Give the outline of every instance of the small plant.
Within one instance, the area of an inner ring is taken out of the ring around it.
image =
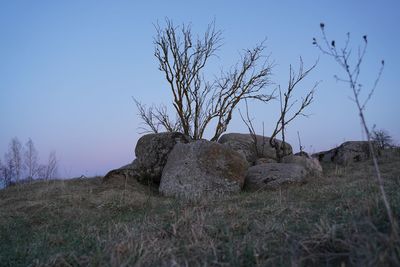
[[[324,54],[329,56],[334,59],[345,72],[345,77],[340,77],[335,75],[336,80],[345,83],[349,85],[353,95],[352,99],[356,105],[363,129],[366,135],[375,170],[378,186],[380,190],[382,199],[385,206],[386,212],[390,222],[393,235],[397,237],[398,235],[396,222],[383,185],[383,178],[382,178],[374,148],[372,134],[367,125],[367,124],[364,112],[367,104],[371,98],[377,86],[384,68],[384,60],[382,60],[376,79],[366,97],[363,100],[361,94],[363,86],[359,79],[362,65],[367,50],[368,42],[367,35],[362,36],[363,44],[359,46],[356,55],[350,47],[350,33],[347,33],[345,42],[343,47],[339,48],[335,40],[329,41],[325,31],[325,24],[320,22],[320,27],[322,35],[321,39],[321,43],[315,38],[313,38],[313,44]]]

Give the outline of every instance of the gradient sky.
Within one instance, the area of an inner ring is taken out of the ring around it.
[[[211,60],[209,71],[223,67],[228,68],[235,63],[241,50],[252,46],[266,38],[267,53],[275,63],[272,80],[277,85],[287,83],[289,64],[296,66],[301,55],[306,65],[311,65],[320,56],[318,67],[298,89],[298,97],[316,81],[322,81],[316,93],[315,101],[308,111],[313,116],[298,119],[288,129],[288,141],[298,150],[297,131],[299,131],[305,151],[314,152],[328,149],[345,141],[362,139],[362,133],[355,106],[349,98],[351,92],[346,84],[336,82],[332,75],[342,74],[342,70],[330,58],[323,56],[312,44],[312,37],[320,36],[319,23],[325,21],[327,34],[339,42],[344,40],[346,32],[352,33],[354,47],[368,34],[369,46],[361,79],[367,89],[374,80],[381,59],[385,59],[385,69],[380,83],[366,110],[367,123],[387,130],[396,141],[400,141],[400,89],[399,16],[400,2],[396,0],[372,1],[211,1],[40,1],[0,0],[0,157],[7,151],[9,141],[16,135],[24,144],[29,137],[33,139],[43,162],[51,150],[56,150],[60,163],[59,171],[62,177],[101,175],[133,160],[135,144],[140,136],[138,128],[140,124],[132,96],[147,104],[160,103],[171,104],[171,95],[153,54],[154,23],[163,21],[167,16],[177,24],[191,22],[195,33],[201,33],[210,21],[215,19],[217,28],[223,30],[224,44],[217,57]],[[251,111],[256,129],[261,133],[263,121],[265,125],[265,135],[269,136],[278,114],[277,102],[267,106],[251,103]],[[229,132],[248,132],[237,114],[229,127]]]

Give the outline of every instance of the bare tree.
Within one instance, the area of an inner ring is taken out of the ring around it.
[[[14,177],[17,184],[19,182],[23,168],[24,167],[22,163],[22,146],[20,142],[17,137],[14,137],[11,141],[9,145],[9,150],[6,156],[7,160],[10,170]]]
[[[164,74],[173,96],[173,104],[177,117],[177,122],[172,122],[167,115],[165,107],[158,110],[153,108],[146,111],[143,105],[137,103],[140,116],[148,127],[154,132],[158,131],[158,127],[162,126],[168,131],[177,130],[195,139],[201,139],[210,123],[215,122],[214,133],[211,140],[216,141],[222,133],[226,131],[231,120],[234,110],[243,99],[255,99],[266,103],[273,98],[272,94],[263,93],[262,89],[268,85],[272,67],[263,54],[265,48],[263,43],[256,45],[255,48],[246,50],[238,63],[227,72],[222,72],[222,76],[211,82],[205,80],[204,70],[209,60],[221,46],[221,31],[216,30],[214,23],[209,24],[207,29],[202,37],[194,38],[190,26],[184,25],[177,27],[167,18],[165,28],[156,25],[157,34],[154,39],[155,49],[155,55],[159,64],[159,68]]]
[[[12,179],[14,176],[14,166],[12,158],[9,152],[6,152],[4,156],[5,162],[2,169],[2,174],[4,181],[5,188],[11,184]]]
[[[377,182],[386,211],[391,225],[392,233],[394,236],[398,236],[397,228],[397,224],[394,217],[384,188],[383,181],[379,167],[372,140],[372,135],[368,127],[364,113],[367,104],[371,98],[376,88],[381,76],[384,66],[384,60],[381,61],[377,76],[366,97],[363,99],[361,94],[363,86],[359,79],[362,65],[368,44],[368,40],[366,35],[362,36],[363,41],[356,51],[356,52],[349,46],[350,42],[350,33],[347,33],[346,39],[343,46],[339,49],[335,40],[329,41],[329,40],[325,32],[325,24],[320,22],[320,27],[322,35],[321,39],[321,43],[315,38],[313,38],[313,44],[324,54],[332,57],[345,72],[345,77],[342,78],[335,75],[336,80],[346,83],[350,86],[351,91],[353,95],[352,99],[355,103],[362,127],[366,135],[376,174]]]
[[[31,180],[37,175],[38,169],[38,153],[31,138],[29,138],[29,139],[25,145],[24,162],[25,167],[27,171],[28,179]]]
[[[376,142],[378,146],[380,149],[384,149],[388,148],[393,147],[393,140],[389,133],[386,130],[382,129],[373,129],[371,139],[375,142]]]
[[[306,78],[309,73],[317,66],[317,62],[313,64],[310,68],[304,70],[304,66],[301,56],[300,61],[299,69],[297,73],[293,70],[292,66],[290,64],[289,71],[289,79],[286,91],[282,93],[280,86],[279,87],[280,115],[277,121],[269,142],[271,146],[275,148],[277,155],[278,162],[287,154],[287,146],[285,142],[286,138],[285,134],[286,126],[291,122],[298,116],[307,116],[304,111],[312,102],[314,98],[314,94],[315,90],[318,85],[318,82],[312,87],[302,99],[298,106],[297,103],[299,102],[297,99],[293,101],[293,93],[296,87],[302,80]],[[276,137],[279,133],[281,134],[282,142],[277,142]]]
[[[42,174],[44,179],[46,180],[57,177],[56,176],[58,171],[58,162],[56,157],[56,153],[57,152],[53,151],[49,154],[48,163],[43,167],[42,168],[43,174]]]

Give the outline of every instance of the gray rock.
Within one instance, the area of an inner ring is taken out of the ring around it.
[[[167,163],[163,171],[159,189],[160,193],[169,196],[181,197],[189,199],[196,199],[205,196],[213,196],[239,192],[243,186],[246,170],[248,166],[246,160],[238,153],[228,147],[217,143],[204,140],[199,140],[194,142],[186,144],[177,144],[169,155]]]
[[[135,160],[130,164],[128,164],[121,167],[120,168],[109,171],[103,178],[103,182],[110,181],[108,180],[126,179],[132,179],[137,178],[139,174],[138,171],[137,160]]]
[[[250,165],[254,165],[258,158],[267,158],[277,160],[276,152],[274,148],[270,146],[269,142],[270,138],[256,135],[257,149],[255,145],[254,139],[251,134],[232,133],[228,133],[221,136],[217,143],[223,144],[242,154]],[[288,155],[292,154],[292,148],[289,143],[284,143],[286,144]],[[277,140],[279,145],[283,141]]]
[[[344,165],[348,164],[352,162],[364,161],[370,158],[370,151],[369,146],[367,141],[348,141],[335,148],[330,150],[317,153],[312,155],[312,157],[316,158],[320,161],[325,162],[333,162],[339,164]],[[373,145],[376,147],[376,144]]]
[[[318,177],[322,176],[322,172],[323,170],[321,165],[318,159],[310,157],[307,153],[303,153],[298,155],[292,155],[286,156],[282,159],[282,163],[292,163],[297,164],[303,167],[307,170],[308,174],[309,175],[313,176]]]
[[[167,161],[168,156],[176,144],[181,143],[187,143],[191,141],[189,137],[181,133],[175,132],[166,132],[164,133],[148,134],[141,137],[138,141],[135,149],[136,161],[136,178],[141,182],[147,183],[150,182],[158,184],[160,181],[163,169]]]
[[[305,183],[308,171],[302,166],[294,163],[268,163],[266,164],[262,164],[250,167],[247,172],[246,177],[245,184],[245,188],[252,191],[255,191],[267,189],[275,189],[281,186],[289,184],[298,183]]]

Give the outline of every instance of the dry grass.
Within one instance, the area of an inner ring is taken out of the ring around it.
[[[279,190],[253,193],[245,192],[239,195],[196,201],[183,201],[161,197],[152,189],[132,181],[126,183],[122,180],[101,184],[101,178],[79,179],[63,181],[38,182],[0,190],[0,262],[2,266],[288,266],[400,266],[400,239],[389,236],[390,228],[378,191],[373,182],[373,166],[369,161],[344,167],[325,165],[325,176],[318,179],[312,179],[304,186],[293,186]],[[385,186],[396,217],[400,221],[400,154],[381,158],[381,167],[385,180]]]

